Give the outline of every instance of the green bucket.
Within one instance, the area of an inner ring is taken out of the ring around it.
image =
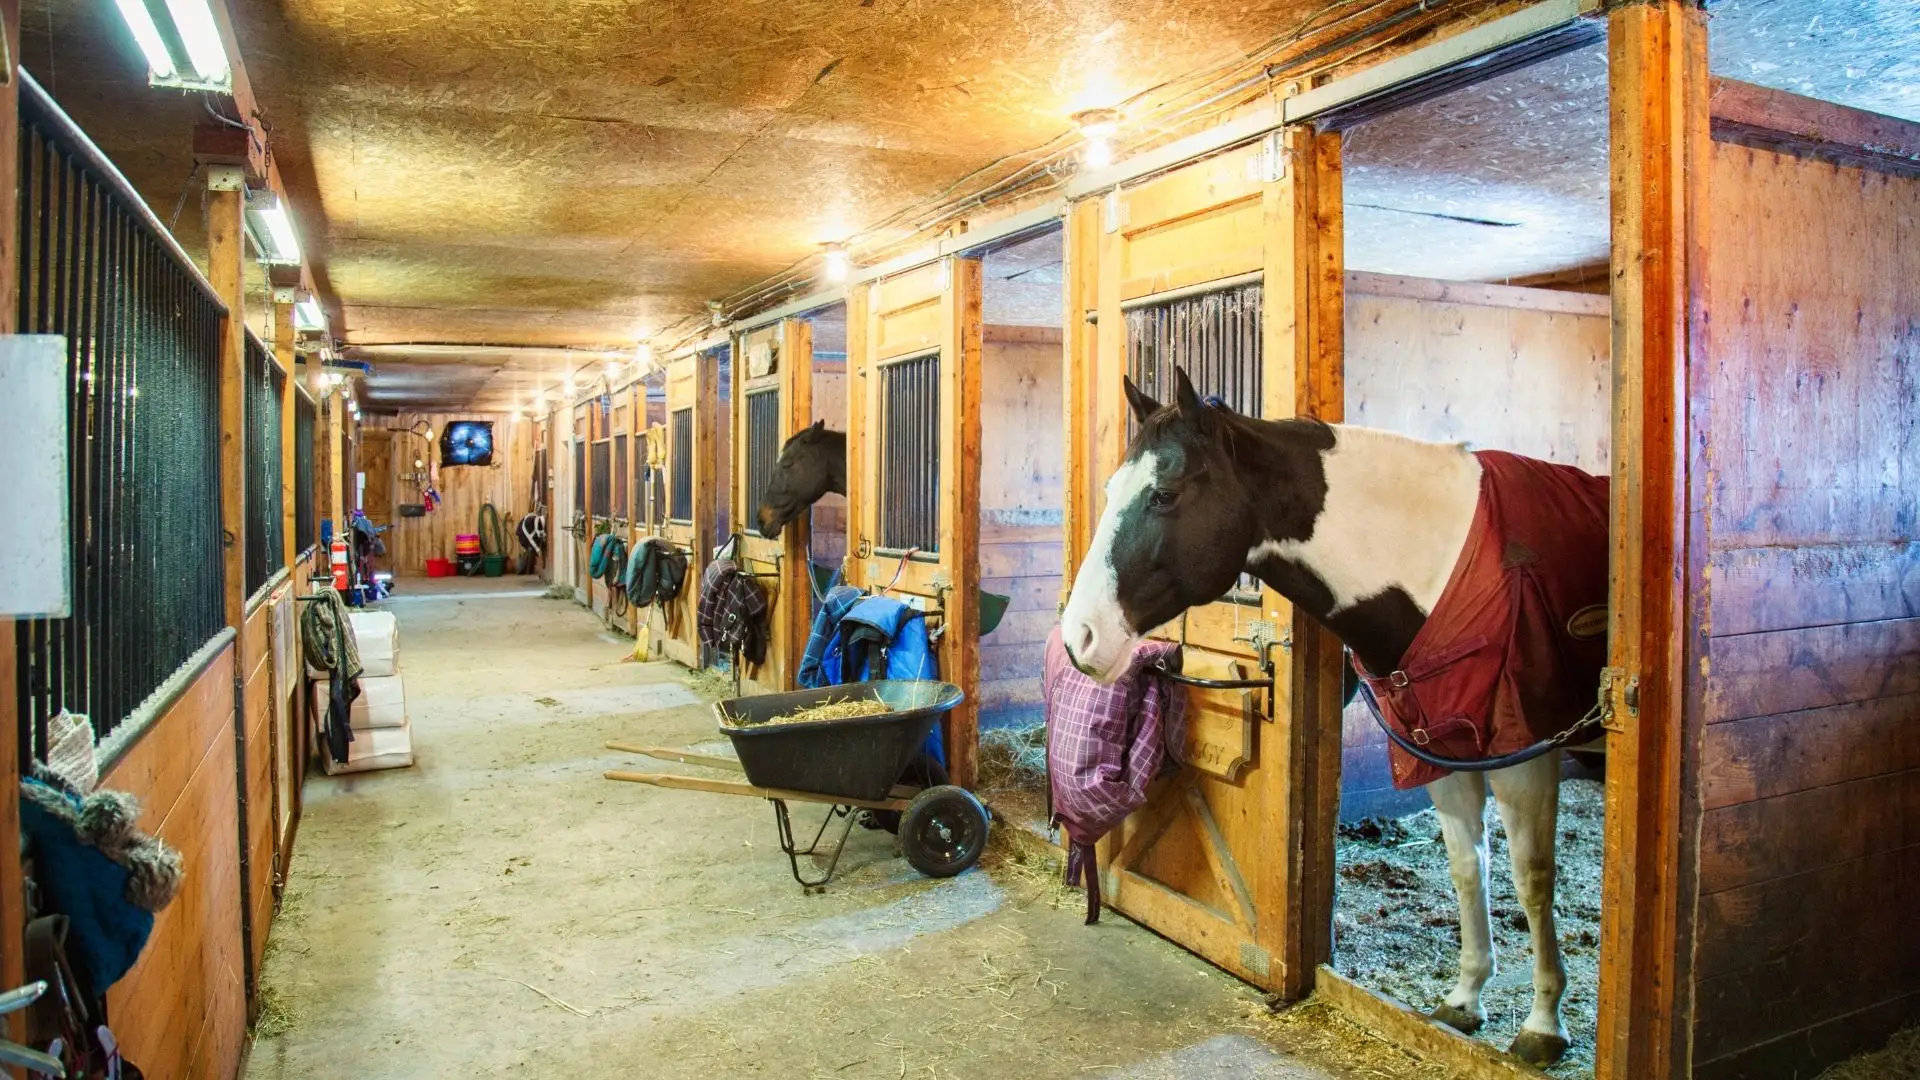
[[[504,575],[506,559],[504,555],[484,555],[481,560],[481,567],[483,575],[487,577],[500,577]]]

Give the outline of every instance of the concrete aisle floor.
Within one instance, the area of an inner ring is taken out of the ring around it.
[[[1085,928],[1077,900],[1000,849],[992,867],[939,883],[920,878],[895,853],[890,835],[856,829],[839,880],[826,895],[805,896],[790,878],[764,802],[604,781],[605,768],[647,766],[602,747],[609,737],[683,746],[715,742],[711,713],[680,668],[625,661],[632,646],[569,601],[538,598],[522,579],[480,584],[406,583],[395,602],[418,763],[412,769],[309,782],[288,893],[263,974],[263,1016],[246,1075],[260,1080],[390,1077],[831,1077],[837,1080],[1031,1077],[1224,1078],[1263,1080],[1436,1075],[1322,1014],[1270,1018],[1256,992],[1116,915]]]

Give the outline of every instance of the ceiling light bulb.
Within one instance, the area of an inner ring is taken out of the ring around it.
[[[622,366],[618,360],[609,360],[605,366],[605,371],[606,375],[609,380],[617,378],[619,376]]]
[[[1113,109],[1090,109],[1074,114],[1073,119],[1078,126],[1083,139],[1083,159],[1087,167],[1093,169],[1105,168],[1112,163],[1112,140],[1118,131],[1119,114]]]
[[[850,266],[849,255],[843,243],[831,242],[824,245],[824,267],[826,280],[831,283],[840,283],[847,280]]]
[[[568,375],[563,379],[562,386],[562,392],[570,399],[576,392],[576,386],[575,381],[572,375]]]
[[[171,79],[177,73],[173,61],[151,15],[142,0],[116,0],[117,6],[147,61],[152,78]]]
[[[225,47],[207,0],[166,0],[166,5],[188,54],[190,62],[201,79],[211,83],[224,83],[231,77]]]
[[[643,341],[636,345],[634,352],[634,358],[636,365],[644,369],[652,364],[653,352],[651,344]]]

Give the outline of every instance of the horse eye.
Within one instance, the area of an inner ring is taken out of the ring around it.
[[[1151,507],[1157,509],[1166,509],[1171,507],[1178,501],[1179,493],[1171,489],[1157,488],[1150,493],[1149,502]]]

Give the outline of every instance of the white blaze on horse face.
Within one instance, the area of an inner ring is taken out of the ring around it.
[[[1087,553],[1078,570],[1062,618],[1062,639],[1080,671],[1106,682],[1117,676],[1141,636],[1128,626],[1120,604],[1118,573],[1114,563],[1114,545],[1124,519],[1139,512],[1160,471],[1159,455],[1146,454],[1121,466],[1106,484],[1106,504]]]
[[[1302,564],[1320,578],[1334,596],[1334,613],[1397,587],[1404,589],[1424,614],[1432,611],[1452,572],[1469,533],[1478,502],[1481,470],[1477,459],[1462,445],[1424,442],[1388,432],[1335,425],[1335,444],[1322,458],[1327,489],[1323,508],[1307,541],[1263,541],[1248,552],[1249,566],[1275,555]]]

